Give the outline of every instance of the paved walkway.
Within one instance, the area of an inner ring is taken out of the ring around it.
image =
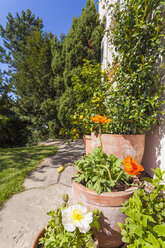
[[[76,162],[84,152],[84,148],[82,140],[72,142],[69,144],[64,144],[64,142],[59,140],[53,141],[52,140],[43,144],[47,145],[58,145],[58,151],[55,156],[53,156],[42,161],[39,165],[37,169],[32,172],[28,178],[24,181],[25,191],[15,195],[9,200],[6,203],[3,208],[0,212],[0,248],[31,248],[34,240],[37,234],[48,222],[48,217],[46,213],[60,205],[63,193],[68,193],[70,196],[70,203],[72,203],[71,186],[71,179],[74,169],[73,167],[67,167],[65,171],[60,175],[56,172],[56,168],[67,163]]]

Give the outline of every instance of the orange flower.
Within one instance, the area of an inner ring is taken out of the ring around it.
[[[90,117],[92,121],[94,121],[96,123],[100,123],[105,124],[111,121],[111,119],[107,119],[106,116],[95,115],[97,116],[93,117]]]
[[[143,166],[137,163],[135,159],[134,160],[131,156],[127,156],[124,160],[123,163],[125,171],[130,175],[137,175],[144,170]]]

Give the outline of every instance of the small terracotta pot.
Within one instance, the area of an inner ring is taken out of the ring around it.
[[[107,155],[114,154],[117,158],[122,159],[126,158],[128,156],[126,155],[130,155],[132,157],[140,164],[142,160],[144,151],[145,143],[145,136],[144,134],[140,135],[122,135],[106,134],[102,134],[101,136],[103,148],[103,150]],[[91,137],[92,150],[97,147],[100,146],[99,135],[93,133],[92,132]]]
[[[91,139],[91,135],[84,135],[84,143],[86,151],[86,156],[88,153],[92,153],[92,146]]]
[[[44,246],[43,245],[39,245],[39,241],[42,236],[43,238],[43,236],[46,231],[44,227],[38,234],[33,244],[32,248],[44,248]]]
[[[130,188],[125,191],[113,192],[105,192],[99,195],[93,190],[87,188],[81,184],[77,183],[78,182],[73,182],[72,184],[73,196],[75,203],[80,202],[85,206],[91,210],[95,209],[96,208],[102,212],[102,214],[100,218],[100,232],[97,233],[99,243],[99,247],[104,248],[116,248],[122,245],[122,240],[121,231],[117,223],[120,222],[124,224],[126,216],[126,215],[121,213],[120,210],[122,202],[123,203],[130,198],[133,194],[135,187]]]

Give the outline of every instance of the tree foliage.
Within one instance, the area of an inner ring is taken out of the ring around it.
[[[71,126],[70,117],[75,107],[75,100],[73,88],[72,76],[80,73],[84,58],[89,59],[94,63],[99,62],[100,58],[101,26],[99,23],[99,17],[93,0],[87,0],[86,7],[79,18],[73,18],[73,23],[70,31],[66,36],[61,35],[60,39],[50,33],[43,33],[43,28],[42,19],[34,16],[30,10],[22,11],[21,15],[17,14],[14,18],[10,12],[7,17],[6,27],[0,26],[0,32],[4,45],[0,49],[1,58],[0,62],[8,65],[7,77],[8,85],[11,85],[10,90],[15,93],[14,111],[20,121],[26,122],[29,131],[36,137],[41,138],[41,136],[50,134],[52,136],[57,135],[61,128],[65,129]]]
[[[58,106],[58,118],[63,128],[68,128],[72,126],[72,123],[70,123],[70,116],[73,112],[75,108],[75,104],[77,100],[74,95],[72,79],[73,75],[80,75],[84,61],[82,60],[85,59],[90,60],[94,64],[99,63],[101,58],[101,51],[102,27],[99,20],[99,15],[96,8],[95,4],[93,0],[87,0],[85,9],[82,9],[82,15],[78,18],[73,18],[72,26],[69,32],[66,36],[62,43],[61,55],[60,60],[60,68],[59,65],[59,57],[56,55],[60,52],[54,55],[52,66],[54,72],[57,70],[57,66],[61,70],[59,75],[56,77],[55,82],[59,84],[59,88],[63,87],[63,91],[59,99]]]

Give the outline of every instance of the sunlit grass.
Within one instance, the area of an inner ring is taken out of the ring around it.
[[[34,147],[30,147],[8,148],[0,148],[0,207],[2,207],[3,203],[8,199],[14,194],[19,192],[23,190],[24,188],[22,184],[25,178],[29,173],[32,170],[37,167],[37,164],[42,160],[47,157],[55,155],[57,148],[56,146],[51,146],[47,147],[43,146],[32,146]]]

